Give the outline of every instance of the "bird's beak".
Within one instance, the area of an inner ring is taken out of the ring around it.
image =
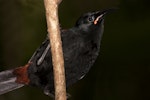
[[[99,11],[95,12],[95,17],[94,24],[96,25],[99,21],[103,19],[105,15],[114,11],[118,9],[115,8],[110,8],[112,9],[106,9],[102,11]]]

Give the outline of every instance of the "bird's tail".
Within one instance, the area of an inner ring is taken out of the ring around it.
[[[23,84],[16,83],[16,77],[13,73],[14,70],[8,70],[0,72],[0,95],[8,92],[19,88],[25,85]]]

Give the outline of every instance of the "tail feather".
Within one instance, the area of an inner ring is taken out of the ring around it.
[[[19,88],[23,86],[24,86],[24,84],[20,84],[16,83],[16,78],[14,74],[13,75],[13,70],[8,70],[0,72],[0,95],[11,91]]]

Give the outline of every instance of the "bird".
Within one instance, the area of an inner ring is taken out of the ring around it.
[[[114,10],[112,9],[105,9],[105,10],[89,12],[82,15],[78,19],[73,27],[68,29],[61,29],[61,34],[62,44],[64,59],[65,72],[66,82],[66,88],[67,88],[83,78],[89,71],[91,67],[92,67],[98,56],[100,52],[100,46],[104,29],[104,19],[105,15]],[[26,65],[16,68],[0,72],[0,95],[4,94],[11,91],[22,87],[26,85],[37,87],[41,89],[45,94],[50,96],[54,95],[54,86],[53,69],[51,53],[50,48],[51,48],[48,36],[47,36],[43,43],[37,48],[32,56]]]

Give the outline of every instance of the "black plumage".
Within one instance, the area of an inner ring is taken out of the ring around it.
[[[106,12],[101,12],[97,11],[99,12],[92,12],[85,14],[81,17],[79,19],[74,27],[67,30],[62,30],[61,33],[62,43],[64,56],[66,79],[66,85],[67,87],[71,85],[84,77],[85,75],[89,70],[95,61],[99,53],[100,49],[100,43],[103,32],[103,30],[104,16]],[[48,38],[43,42],[43,43],[37,50],[34,55],[31,59],[32,64],[31,62],[29,69],[28,67],[28,73],[30,81],[30,84],[41,88],[46,92],[46,94],[50,93],[54,91],[53,75],[52,60],[50,50],[51,49],[46,50],[47,46],[49,48],[50,46]]]
[[[74,27],[71,28],[67,30],[61,30],[62,46],[63,47],[64,61],[65,68],[66,84],[67,88],[76,82],[81,79],[87,74],[91,67],[94,63],[98,56],[100,51],[100,44],[103,33],[104,25],[104,15],[113,10],[111,9],[107,10],[93,12],[90,12],[82,15],[77,21]],[[50,49],[50,45],[47,37],[44,42],[42,44],[35,52],[29,61],[29,63],[22,67],[21,67],[14,69],[1,72],[0,73],[0,95],[8,92],[21,87],[25,85],[29,85],[41,88],[44,92],[45,94],[50,95],[54,93],[54,89],[53,70],[52,61]]]

